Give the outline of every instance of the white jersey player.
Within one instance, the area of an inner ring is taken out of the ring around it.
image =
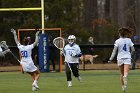
[[[72,82],[71,71],[75,77],[79,80],[81,79],[79,73],[78,67],[79,63],[78,65],[79,61],[79,57],[82,55],[81,52],[79,45],[78,45],[75,43],[76,39],[77,38],[73,35],[69,35],[68,40],[69,43],[64,47],[64,51],[65,61],[65,66],[67,79],[68,83],[68,87],[71,87],[72,86]]]
[[[132,31],[129,29],[124,27],[124,28],[119,29],[119,32],[120,38],[115,41],[114,48],[111,56],[109,60],[109,62],[112,61],[116,53],[118,52],[117,59],[117,63],[119,67],[120,71],[120,78],[122,79],[120,79],[122,86],[122,90],[125,91],[127,83],[127,78],[129,70],[129,66],[131,65],[131,53],[133,53],[135,51],[133,45],[134,45],[131,40],[130,38],[132,34]]]
[[[35,66],[31,56],[32,54],[32,49],[37,45],[38,41],[38,36],[39,32],[40,31],[36,32],[36,36],[35,41],[33,44],[28,44],[30,43],[27,37],[24,37],[23,41],[24,45],[21,45],[18,40],[17,38],[16,31],[13,29],[11,29],[12,34],[13,32],[14,38],[16,43],[18,48],[19,48],[21,55],[22,59],[21,57],[21,62],[20,63],[24,72],[26,72],[31,75],[31,77],[33,81],[32,86],[32,90],[38,90],[39,88],[37,84],[37,82],[40,76],[40,73],[37,67]]]
[[[22,67],[24,72],[32,72],[37,70],[37,68],[34,64],[31,56],[32,54],[32,50],[34,47],[34,45],[33,44],[29,45],[24,46],[26,45],[21,45],[20,43],[16,46],[19,48],[21,55],[22,59],[21,57],[21,61]]]
[[[81,51],[79,45],[78,45],[74,43],[72,44],[74,45],[68,44],[66,45],[64,49],[65,51],[65,62],[74,63],[79,63],[79,57],[77,56],[78,57],[73,57],[77,55],[75,54],[81,54]]]
[[[134,45],[131,40],[130,38],[118,38],[120,39],[116,40],[114,46],[118,47],[118,51],[117,60],[127,59],[131,59],[131,57],[130,48]],[[121,64],[130,64],[131,66],[131,61],[128,62],[130,63],[126,62],[123,62],[125,63],[118,61],[118,66],[123,65]]]

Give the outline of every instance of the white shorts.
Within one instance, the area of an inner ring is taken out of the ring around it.
[[[21,62],[22,68],[24,72],[33,72],[37,70],[37,68],[34,64],[33,62],[27,62],[29,63],[25,62]]]
[[[128,64],[131,65],[131,59],[127,58],[123,59],[121,59],[117,60],[118,67],[119,66],[120,66],[124,64]]]

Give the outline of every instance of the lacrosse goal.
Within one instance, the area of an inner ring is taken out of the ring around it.
[[[47,33],[49,44],[50,42],[49,46],[50,50],[49,49],[50,52],[48,53],[53,53],[48,55],[50,55],[49,58],[51,58],[49,61],[50,65],[49,63],[49,69],[50,71],[54,68],[51,66],[51,62],[52,60],[55,61],[55,65],[56,71],[57,71],[61,72],[62,70],[62,56],[60,55],[60,51],[57,50],[59,49],[55,49],[55,48],[52,42],[54,38],[59,37],[63,36],[62,35],[62,28],[47,28],[43,29],[38,29],[38,30],[42,31],[43,30],[46,35]],[[26,35],[26,37],[30,36],[31,37],[31,41],[34,41],[35,37],[34,34],[35,36],[36,30],[37,29],[19,29],[17,30],[18,32],[18,39],[21,43],[23,39]],[[38,50],[36,47],[33,51],[33,55],[36,54],[37,54]],[[57,51],[54,52],[51,52],[52,48],[53,49]],[[53,59],[52,56],[52,55],[56,55],[54,56],[56,57],[53,56]],[[39,65],[39,63],[34,63],[37,64]],[[45,62],[44,63],[45,65]]]

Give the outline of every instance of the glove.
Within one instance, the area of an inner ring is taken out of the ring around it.
[[[81,57],[82,55],[82,53],[79,53],[78,55],[77,53],[75,57]]]
[[[15,31],[12,27],[11,32],[14,34],[16,34],[16,29]]]
[[[41,31],[37,31],[36,34],[36,36],[38,36],[40,32]]]
[[[77,54],[74,52],[72,52],[71,55],[73,57],[75,57]]]

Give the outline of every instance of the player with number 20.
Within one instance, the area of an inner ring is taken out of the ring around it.
[[[29,73],[33,82],[32,85],[32,90],[35,91],[39,89],[39,87],[37,83],[38,83],[38,80],[40,76],[40,73],[38,69],[34,64],[31,56],[32,52],[32,49],[37,45],[38,41],[39,30],[38,32],[36,32],[35,42],[33,44],[29,44],[29,42],[26,36],[23,40],[23,43],[25,44],[21,45],[17,38],[16,31],[13,29],[11,29],[12,34],[13,33],[15,41],[19,50],[20,50],[21,56],[22,57],[21,60],[20,65],[21,63],[23,71],[28,73],[28,75]]]

